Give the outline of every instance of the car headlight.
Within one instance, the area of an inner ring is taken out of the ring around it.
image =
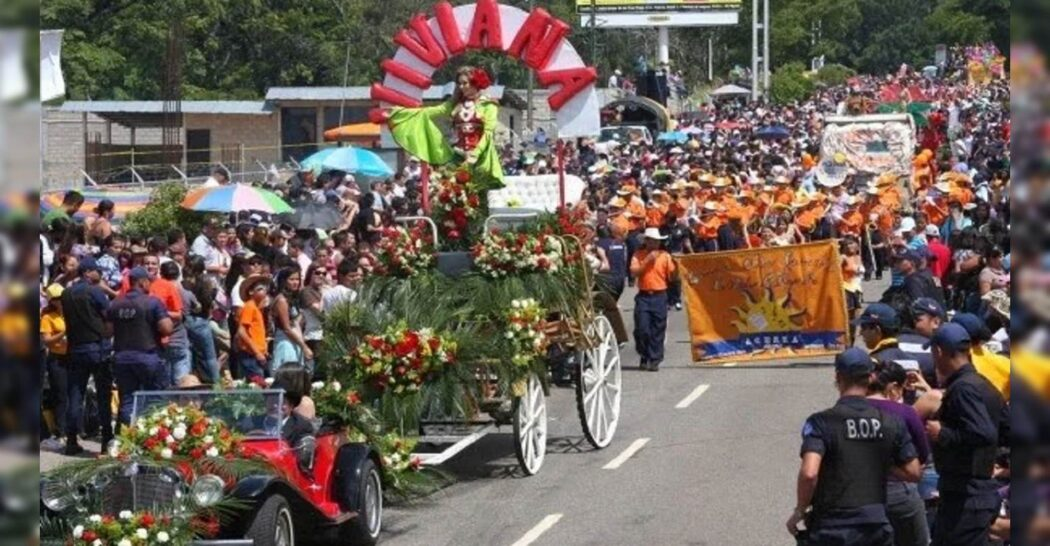
[[[197,506],[206,507],[217,504],[222,499],[225,486],[225,482],[219,477],[215,475],[209,474],[200,477],[195,480],[191,488],[192,497]]]
[[[41,501],[45,507],[54,512],[59,513],[63,512],[77,503],[77,497],[74,486],[57,480],[42,480],[40,488]]]

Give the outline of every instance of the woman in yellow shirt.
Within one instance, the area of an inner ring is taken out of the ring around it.
[[[44,441],[53,443],[56,449],[64,444],[60,438],[66,429],[65,422],[67,403],[67,375],[66,360],[68,347],[65,322],[62,309],[61,298],[63,287],[59,284],[52,284],[44,291],[48,301],[41,313],[40,322],[40,338],[48,352],[45,363],[48,380],[51,418],[46,421],[52,433],[52,439]]]

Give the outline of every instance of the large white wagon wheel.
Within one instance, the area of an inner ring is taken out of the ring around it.
[[[588,442],[598,449],[608,446],[615,434],[621,409],[622,380],[619,347],[611,324],[605,316],[598,315],[587,329],[587,336],[594,344],[591,348],[579,351],[576,358],[579,365],[579,378],[576,384],[577,409],[583,431]]]
[[[535,475],[542,465],[546,451],[547,431],[547,420],[546,397],[542,384],[538,376],[532,374],[528,379],[524,395],[515,399],[513,411],[514,415],[513,432],[514,436],[516,457],[522,470],[528,475]]]

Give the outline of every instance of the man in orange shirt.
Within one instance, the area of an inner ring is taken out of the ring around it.
[[[271,277],[263,275],[257,275],[248,278],[241,283],[241,298],[245,303],[238,320],[238,328],[236,334],[240,357],[240,372],[243,378],[250,379],[256,377],[262,378],[266,377],[266,366],[269,356],[267,346],[266,328],[263,311]]]
[[[667,290],[676,266],[670,254],[662,248],[662,243],[667,237],[656,228],[647,228],[645,232],[645,247],[637,251],[630,261],[630,273],[637,278],[638,292],[635,299],[635,309],[634,313],[636,349],[640,356],[640,369],[656,372],[664,358],[664,340],[666,331],[668,308]]]

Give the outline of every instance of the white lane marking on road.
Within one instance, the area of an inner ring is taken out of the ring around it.
[[[650,441],[650,438],[641,438],[636,440],[615,458],[602,468],[608,470],[613,470],[618,468]]]
[[[728,362],[721,365],[724,367],[734,367],[738,366],[738,362]]]
[[[697,399],[709,389],[710,385],[706,384],[701,384],[695,388],[692,392],[680,401],[675,407],[677,409],[683,409],[687,408]]]
[[[548,515],[511,546],[526,546],[530,545],[534,542],[545,532],[555,525],[564,515],[560,513]]]

